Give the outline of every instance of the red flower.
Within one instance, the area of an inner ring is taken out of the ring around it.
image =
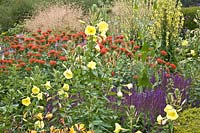
[[[124,48],[121,48],[119,49],[123,52],[127,52],[128,51]]]
[[[118,39],[123,39],[125,37],[122,35],[115,37]]]
[[[30,58],[32,59],[29,59],[30,64],[31,63],[35,63],[37,59],[33,58]]]
[[[137,46],[134,46],[135,51],[136,50],[140,49],[140,46],[136,45]]]
[[[34,61],[36,62],[43,65],[45,64],[45,61],[43,60],[38,60]]]
[[[38,46],[34,45],[30,48],[33,50],[37,50],[38,48]]]
[[[41,57],[43,55],[39,53],[35,53],[33,56],[37,57]]]
[[[11,52],[4,52],[4,56],[8,56],[10,53]]]
[[[136,42],[133,40],[132,40],[128,43],[133,44]]]
[[[5,69],[8,67],[5,65],[0,65],[0,68]]]
[[[59,60],[64,61],[68,60],[67,59],[65,56],[61,56],[60,55]]]
[[[26,45],[27,48],[30,48],[34,45],[31,43]]]
[[[50,33],[53,31],[49,29],[48,28],[47,32]]]
[[[167,54],[168,53],[164,50],[162,50],[160,51],[161,55],[166,56]]]
[[[112,77],[114,77],[115,76],[115,72],[113,70],[111,73]]]
[[[171,74],[167,73],[164,75],[168,78],[171,76],[169,75]]]
[[[170,64],[170,65],[172,69],[176,69],[176,65],[174,64]]]
[[[41,29],[38,29],[37,32],[40,33],[41,33]]]
[[[114,40],[114,43],[122,43],[124,41],[121,39],[118,39]]]
[[[137,79],[136,80],[139,78],[136,74],[135,76],[134,74],[133,79]]]
[[[112,45],[111,48],[116,49],[117,47],[118,46]]]
[[[105,54],[108,52],[108,49],[104,47],[100,50],[100,53],[104,55]]]
[[[57,64],[57,62],[55,61],[50,61],[49,64],[52,65],[52,66]]]
[[[22,62],[21,63],[16,65],[16,67],[22,67],[26,66],[26,63]]]
[[[165,61],[159,58],[157,58],[157,61],[159,64],[163,64],[164,62]]]
[[[29,67],[28,67],[24,69],[27,71],[31,71],[33,69]]]
[[[128,52],[126,54],[127,57],[131,57],[132,55],[132,53]]]
[[[166,62],[165,65],[168,66],[170,65],[170,62]]]

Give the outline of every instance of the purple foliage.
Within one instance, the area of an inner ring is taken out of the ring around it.
[[[146,89],[141,93],[137,92],[135,87],[129,90],[127,87],[124,87],[122,91],[124,92],[124,96],[122,100],[122,103],[119,107],[115,104],[117,100],[116,96],[109,96],[108,98],[112,104],[112,108],[115,109],[119,109],[124,111],[123,106],[129,106],[133,105],[136,107],[136,111],[139,113],[143,113],[145,118],[151,120],[152,124],[155,122],[156,118],[159,114],[164,115],[164,108],[166,105],[166,97],[169,92],[173,93],[175,89],[179,89],[182,95],[182,100],[187,99],[188,99],[188,89],[190,85],[191,81],[190,79],[184,79],[184,77],[177,74],[172,74],[169,79],[169,76],[168,78],[164,72],[160,75],[160,82],[154,89],[150,88],[151,89]],[[155,76],[152,76],[150,80],[152,84],[156,83],[157,82]],[[116,92],[116,88],[113,88],[112,92]],[[131,96],[130,94],[126,94],[127,91],[131,93]]]

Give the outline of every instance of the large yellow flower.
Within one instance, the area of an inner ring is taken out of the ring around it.
[[[164,109],[165,112],[167,113],[167,112],[172,109],[174,108],[170,105],[168,103]]]
[[[68,84],[64,84],[63,87],[62,87],[64,91],[68,91],[69,89],[69,85]]]
[[[108,25],[105,21],[101,21],[97,26],[98,26],[100,32],[106,32],[109,28],[108,29]]]
[[[87,67],[93,70],[94,69],[96,68],[96,63],[92,61],[88,63]]]
[[[68,69],[62,74],[64,75],[66,79],[70,79],[73,78],[73,74],[70,69]]]
[[[87,26],[85,30],[85,34],[88,35],[95,35],[96,34],[96,30],[94,26]]]
[[[22,104],[26,106],[30,106],[29,105],[31,102],[30,97],[26,97],[28,98],[22,99]]]
[[[37,86],[33,86],[32,91],[33,94],[37,94],[41,91],[40,90]]]
[[[122,130],[127,130],[123,128],[122,128],[120,124],[116,123],[115,124],[115,128],[114,133],[118,133]]]
[[[175,120],[179,117],[175,109],[172,109],[168,111],[166,117],[168,118],[166,119]]]

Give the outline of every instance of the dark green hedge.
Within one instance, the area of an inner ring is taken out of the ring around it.
[[[189,7],[187,8],[182,8],[182,12],[184,15],[185,20],[184,25],[184,29],[188,29],[192,30],[198,27],[196,23],[193,21],[196,15],[198,9],[199,11],[200,9],[200,7]]]

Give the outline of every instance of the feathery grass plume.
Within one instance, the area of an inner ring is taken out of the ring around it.
[[[37,11],[33,17],[25,21],[25,29],[29,31],[35,31],[39,28],[44,31],[50,29],[54,32],[56,33],[61,31],[64,32],[68,32],[66,33],[77,31],[81,31],[82,29],[81,23],[77,20],[85,20],[83,19],[84,17],[83,12],[81,8],[71,4],[66,5],[59,3],[50,4],[46,7],[45,8],[39,7]]]

